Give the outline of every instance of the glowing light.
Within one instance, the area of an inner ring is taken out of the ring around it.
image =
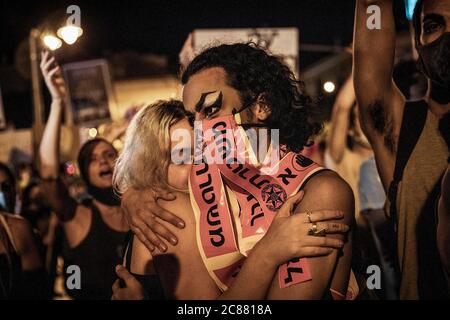
[[[74,163],[68,162],[66,165],[66,173],[70,175],[74,175],[76,170],[74,165],[72,164]]]
[[[324,83],[323,87],[324,89],[327,93],[331,93],[335,91],[335,87],[336,88],[334,83],[330,81],[328,81]]]
[[[46,35],[43,37],[43,41],[46,47],[53,51],[61,47],[62,43],[62,42],[60,39],[53,35]]]
[[[119,139],[117,139],[113,141],[112,145],[113,145],[115,149],[120,150],[123,148],[123,142]]]
[[[98,132],[96,128],[90,128],[88,132],[88,133],[91,138],[95,138],[96,137]]]
[[[59,29],[58,29],[57,33],[59,37],[63,39],[67,44],[71,45],[76,42],[77,39],[81,36],[83,32],[82,28],[71,25],[67,26],[65,26]]]

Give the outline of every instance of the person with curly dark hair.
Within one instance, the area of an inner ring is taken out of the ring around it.
[[[194,59],[183,72],[181,80],[183,85],[186,85],[183,96],[184,103],[188,110],[195,111],[198,119],[214,117],[227,114],[241,112],[243,117],[247,118],[248,123],[263,125],[270,129],[278,129],[280,133],[280,143],[286,145],[290,151],[299,152],[306,146],[310,145],[310,139],[322,130],[322,124],[312,121],[313,108],[310,98],[302,92],[303,83],[297,80],[288,66],[284,64],[280,58],[269,54],[263,49],[252,43],[240,44],[222,45],[208,49]],[[228,95],[224,92],[222,107],[207,108],[203,110],[194,107],[196,95],[191,95],[188,89],[192,87],[187,84],[191,78],[199,78],[198,75],[203,72],[211,75],[210,79],[219,80],[224,80],[229,87],[235,90]],[[265,119],[254,118],[251,108],[258,104],[263,106],[268,115]]]
[[[311,137],[320,131],[321,125],[311,120],[312,107],[309,98],[301,91],[301,85],[290,70],[279,58],[252,44],[223,44],[206,50],[194,58],[182,74],[184,108],[195,114],[195,120],[207,121],[234,115],[239,126],[246,128],[279,130],[279,141],[287,153],[299,153],[309,142]],[[242,288],[241,292],[253,292],[256,296],[244,296],[240,298],[299,299],[320,299],[332,296],[339,299],[346,297],[350,277],[351,237],[341,233],[329,235],[321,234],[327,238],[335,238],[343,241],[343,248],[324,256],[308,258],[312,280],[285,287],[279,286],[277,276],[272,282],[261,277],[261,281],[247,283],[252,289]],[[175,235],[167,230],[171,228],[163,221],[156,225],[155,215],[175,225],[174,215],[160,208],[156,202],[155,191],[141,190],[130,188],[123,194],[122,203],[131,223],[131,228],[142,243],[153,251],[155,243],[161,251],[167,251],[167,246],[157,237],[159,235],[169,240],[172,244],[176,243]],[[295,213],[315,212],[323,210],[337,210],[343,212],[343,222],[348,225],[352,225],[354,218],[354,199],[350,187],[334,172],[327,170],[319,170],[302,182],[301,189],[304,193],[301,203],[295,208]],[[156,234],[147,227],[153,224]],[[241,274],[239,271],[235,283],[243,283],[237,281]],[[232,284],[231,289],[236,290],[237,284]],[[310,159],[303,158],[309,164],[313,163]],[[286,238],[286,246],[291,240]]]

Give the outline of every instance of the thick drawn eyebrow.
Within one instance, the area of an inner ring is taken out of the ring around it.
[[[428,13],[430,14],[426,14],[423,19],[423,24],[429,20],[438,22],[442,24],[446,23],[445,22],[445,20],[443,16],[439,14],[433,13]]]
[[[219,92],[219,94],[217,98],[211,105],[211,106],[215,106],[216,105],[219,107],[221,107],[223,95],[221,91],[213,91],[209,92],[206,92],[202,94],[198,102],[196,103],[195,108],[195,112],[199,112],[204,108],[204,104],[206,99],[208,96],[209,95]]]

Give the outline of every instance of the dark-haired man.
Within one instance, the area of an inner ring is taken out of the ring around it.
[[[446,0],[438,0],[418,1],[414,15],[415,43],[419,56],[419,66],[428,79],[428,93],[421,101],[407,102],[392,80],[395,46],[395,25],[392,0],[358,0],[356,9],[354,43],[354,82],[357,99],[361,110],[361,117],[363,128],[373,147],[381,180],[390,199],[390,215],[394,223],[396,233],[399,268],[401,275],[399,293],[401,299],[440,298],[449,296],[436,244],[436,228],[437,222],[436,203],[439,193],[440,180],[447,166],[448,150],[442,135],[439,130],[439,123],[449,120],[445,116],[449,111],[450,93],[450,2]],[[381,29],[371,29],[367,28],[368,8],[372,5],[379,6],[381,15]]]

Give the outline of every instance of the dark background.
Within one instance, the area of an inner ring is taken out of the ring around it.
[[[2,90],[6,118],[18,127],[29,127],[31,123],[31,85],[26,73],[17,70],[27,69],[27,37],[32,27],[46,25],[57,16],[64,16],[67,5],[76,4],[81,7],[81,25],[85,33],[74,46],[64,46],[58,50],[57,56],[60,63],[96,58],[109,57],[122,52],[163,54],[169,58],[170,72],[177,72],[177,56],[189,32],[197,28],[268,27],[299,27],[301,49],[302,43],[346,46],[351,42],[354,11],[354,0],[325,0],[269,1],[194,1],[51,1],[43,0],[30,2],[7,0],[0,0],[1,45],[0,62],[0,83]],[[328,55],[325,53],[300,52],[300,70]],[[400,28],[405,28],[405,22],[402,1],[396,1],[395,5]]]

